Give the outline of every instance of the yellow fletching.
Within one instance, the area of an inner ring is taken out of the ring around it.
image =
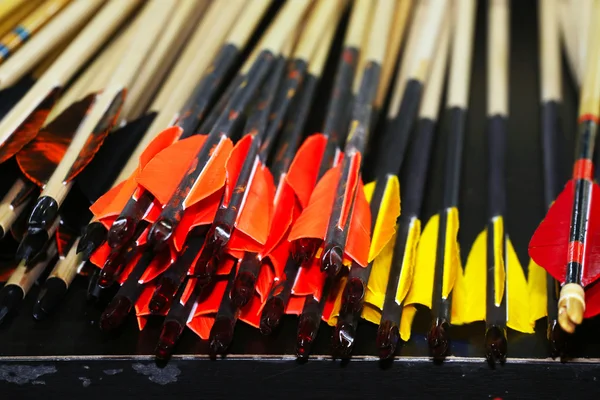
[[[466,266],[463,273],[458,273],[453,292],[451,321],[453,325],[461,325],[485,319],[486,311],[486,254],[487,230],[483,230],[477,237],[468,256]]]
[[[405,300],[405,304],[421,304],[431,309],[433,293],[433,285],[435,274],[436,252],[439,228],[439,215],[435,214],[427,223],[420,238],[417,249],[415,266],[413,274],[411,287]]]
[[[332,312],[328,321],[326,322],[331,326],[336,326],[341,306],[344,289],[347,282],[347,277],[342,277],[339,282],[335,287],[338,291],[334,304]]]
[[[371,182],[369,183],[364,185],[363,189],[365,196],[366,200],[370,203],[375,189],[376,182]]]
[[[400,335],[402,340],[406,342],[410,339],[411,335],[411,330],[413,321],[417,311],[416,307],[412,305],[407,306],[403,307],[402,315],[400,323]]]
[[[369,277],[365,301],[381,309],[383,306],[392,261],[396,234],[394,234],[392,238],[376,258],[373,262],[371,273]]]
[[[366,303],[365,303],[361,314],[362,318],[368,321],[377,325],[379,325],[379,324],[381,320],[381,309],[370,304]]]
[[[459,220],[458,210],[455,206],[447,210],[447,222],[445,239],[444,256],[442,298],[447,299],[455,284],[457,275],[462,271],[461,265],[460,250],[458,242]]]
[[[507,326],[515,330],[525,333],[534,333],[534,321],[531,321],[529,303],[529,288],[521,265],[511,242],[507,239],[507,311],[508,317],[507,322]]]
[[[546,292],[547,272],[530,258],[528,269],[528,286],[530,310],[530,321],[533,323],[539,319],[547,316],[547,290]]]
[[[376,222],[372,236],[371,245],[368,260],[371,261],[379,254],[395,233],[397,219],[400,214],[400,195],[398,177],[389,174],[385,183],[385,188],[378,213]],[[369,189],[371,195],[368,199],[370,203],[374,186]],[[366,186],[365,193],[366,195]]]
[[[395,298],[396,304],[402,304],[411,286],[416,256],[416,250],[420,236],[420,220],[416,218],[413,218],[410,224],[404,255],[402,262],[402,269]]]
[[[493,220],[494,238],[493,246],[494,256],[494,277],[495,305],[498,306],[501,304],[504,294],[506,274],[504,262],[504,240],[505,240],[502,217],[498,217]]]
[[[411,335],[412,324],[417,311],[415,306],[410,305],[403,308],[402,314],[400,322],[400,335],[402,340],[407,341],[410,339]],[[362,314],[362,318],[374,324],[379,325],[381,320],[381,310],[378,308],[370,304],[365,304],[363,308]]]

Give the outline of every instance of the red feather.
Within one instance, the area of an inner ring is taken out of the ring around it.
[[[292,295],[289,301],[285,311],[286,314],[299,315],[300,315],[303,309],[305,301],[306,301],[306,296],[298,296]]]
[[[309,266],[302,266],[299,270],[297,277],[292,289],[292,294],[300,296],[313,296],[317,299],[320,299],[322,292],[324,283],[327,275],[320,270],[320,260],[316,257]]]
[[[320,161],[323,156],[327,142],[327,137],[321,134],[315,134],[306,139],[304,143],[299,148],[291,164],[285,181],[291,186],[299,200],[303,208],[307,206],[316,183],[320,167]]]
[[[242,308],[238,319],[258,329],[260,325],[260,320],[261,314],[265,304],[258,295],[254,295],[248,304]]]
[[[367,267],[370,245],[370,235],[371,217],[369,204],[365,196],[362,180],[359,179],[354,207],[352,214],[345,250],[345,254],[363,267]]]
[[[243,233],[245,235],[238,235],[238,240],[232,240],[228,247],[234,250],[242,250],[249,251],[249,247],[254,243],[247,243],[246,238],[261,245],[265,244],[268,236],[272,212],[272,207],[275,190],[272,177],[269,171],[264,166],[259,165],[256,169],[241,210],[239,210],[238,218],[236,224],[236,231]]]
[[[535,232],[529,244],[529,255],[536,263],[544,268],[551,275],[561,283],[565,283],[569,241],[569,235],[575,186],[574,181],[570,180],[550,208],[545,218]],[[584,258],[584,267],[582,283],[585,286],[595,281],[600,275],[600,207],[598,203],[600,199],[600,188],[597,184],[593,184],[592,191],[591,206],[589,218]]]
[[[302,212],[294,224],[289,235],[289,240],[292,241],[302,238],[309,238],[324,239],[326,235],[330,216],[335,198],[335,190],[340,177],[341,169],[339,165],[324,173],[323,177],[317,184],[310,198],[309,204]]]
[[[221,200],[223,192],[223,189],[221,189],[191,207],[185,211],[181,221],[177,227],[173,239],[173,243],[177,251],[181,251],[184,245],[187,235],[194,227],[211,224],[213,221]]]

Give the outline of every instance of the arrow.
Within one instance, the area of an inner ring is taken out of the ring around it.
[[[584,289],[597,279],[599,274],[594,260],[595,246],[595,225],[597,221],[597,202],[598,186],[593,181],[593,151],[600,107],[600,64],[597,59],[600,51],[597,41],[597,36],[600,32],[597,25],[600,20],[600,3],[594,1],[592,13],[592,30],[586,59],[587,63],[582,87],[579,114],[579,128],[574,169],[572,178],[558,196],[532,238],[529,245],[529,253],[533,260],[562,284],[558,304],[558,321],[562,329],[571,334],[584,318],[596,315],[598,310],[594,286]]]
[[[371,220],[370,232],[372,236],[372,240],[369,259],[371,260],[365,269],[354,261],[351,266],[349,275],[341,299],[341,308],[338,316],[335,330],[332,336],[332,344],[335,354],[344,357],[349,357],[355,342],[355,333],[363,308],[368,283],[375,260],[385,245],[392,237],[395,230],[396,220],[400,212],[400,198],[398,178],[391,173],[384,176],[378,176],[375,181],[365,185],[365,195],[370,204]],[[392,77],[393,69],[397,61],[399,50],[408,20],[413,6],[412,2],[405,1],[396,6],[391,35],[388,42],[388,47],[381,71],[379,90],[375,99],[375,116],[386,95]],[[385,152],[376,155],[376,160],[390,160],[397,156],[396,149],[391,148],[381,149]]]
[[[20,260],[18,265],[0,291],[0,324],[5,320],[15,314],[18,310],[23,300],[33,285],[56,255],[57,248],[54,242],[47,243],[46,247],[38,257],[30,259],[30,263],[23,259]],[[56,230],[58,223],[54,223],[52,230]]]
[[[44,2],[33,10],[9,32],[3,35],[0,39],[0,63],[7,59],[13,53],[26,41],[33,35],[37,33],[39,29],[43,26],[65,7],[71,0],[50,0],[52,1]]]
[[[84,251],[89,254],[102,245],[107,237],[107,227],[111,228],[108,238],[112,250],[109,258],[114,258],[135,239],[135,232],[143,232],[145,222],[141,222],[141,228],[137,229],[141,219],[148,214],[153,198],[151,193],[138,186],[137,179],[143,169],[155,155],[182,137],[182,134],[192,134],[199,120],[192,118],[178,118],[184,115],[197,115],[190,110],[196,106],[199,97],[207,95],[202,91],[192,94],[194,83],[198,81],[211,61],[210,55],[216,53],[220,44],[242,7],[240,2],[220,2],[215,3],[210,7],[174,69],[168,80],[154,102],[152,108],[160,110],[152,120],[151,125],[114,182],[113,188],[98,203],[92,207],[95,217],[84,233],[78,251]],[[119,264],[113,264],[114,268],[103,268],[102,284],[110,285],[119,271]],[[212,27],[213,21],[222,15],[220,29],[214,33],[215,43],[205,40]],[[180,128],[163,131],[164,127],[171,125],[175,120]],[[227,72],[216,69],[212,72],[218,76]],[[212,73],[203,79],[208,80],[212,78]],[[250,36],[251,30],[245,33]]]
[[[339,156],[344,131],[347,131],[350,117],[347,111],[353,98],[352,86],[358,62],[358,50],[354,43],[345,39],[341,57],[338,64],[333,90],[328,106],[323,135],[313,135],[300,147],[290,167],[286,181],[292,187],[302,210],[308,205],[315,185],[331,167]],[[292,290],[301,264],[311,259],[309,254],[314,254],[317,250],[319,243],[311,239],[300,239],[291,244],[289,231],[286,238],[289,248],[289,254],[278,263],[284,266],[282,275],[278,277],[270,292],[261,314],[260,324],[261,332],[268,335],[277,327],[292,298]],[[322,42],[315,60],[309,66],[309,74],[304,84],[309,85],[312,70],[317,79],[322,73],[334,32],[333,28]],[[309,86],[305,86],[306,97],[302,97],[302,104],[308,105],[310,95]]]
[[[159,26],[166,21],[173,9],[173,4],[164,4],[160,2],[149,2],[141,12],[136,22],[136,27],[132,34],[131,40],[126,41],[128,50],[135,48],[136,51],[127,51],[123,59],[118,62],[110,74],[110,79],[101,94],[83,100],[90,102],[89,111],[81,122],[76,124],[73,138],[63,156],[51,175],[42,181],[42,192],[29,218],[28,229],[29,234],[39,234],[46,229],[58,215],[58,210],[72,186],[73,180],[91,160],[114,125],[126,96],[127,90],[133,81],[137,68],[143,63],[159,31]],[[71,126],[67,128],[63,125],[74,121],[65,121],[52,127],[53,132],[70,131]],[[36,181],[39,175],[29,174]],[[149,24],[153,29],[145,29],[145,24]],[[31,249],[33,255],[39,249]]]
[[[562,173],[559,148],[562,135],[561,122],[559,117],[562,104],[561,82],[562,72],[560,38],[557,2],[544,2],[539,4],[540,36],[541,110],[542,141],[544,176],[544,198],[546,207],[550,208],[560,191]],[[558,282],[534,262],[530,262],[528,270],[528,282],[530,290],[530,298],[532,322],[547,316],[547,335],[550,347],[550,352],[553,357],[566,357],[567,336],[558,323]]]
[[[447,122],[443,127],[447,141],[443,187],[440,211],[427,222],[420,238],[417,250],[412,285],[404,304],[419,303],[431,309],[433,318],[432,326],[428,334],[428,343],[434,359],[443,359],[448,350],[451,301],[451,294],[457,272],[462,270],[457,239],[459,224],[458,206],[461,170],[461,164],[467,109],[476,9],[476,3],[471,0],[458,1],[453,11],[454,15],[452,38],[452,54],[450,58],[448,92],[444,114]],[[426,90],[432,85],[435,72],[431,71],[432,76]],[[432,122],[437,123],[437,115],[433,116]]]
[[[509,2],[493,0],[490,4],[488,11],[489,22],[488,29],[488,66],[487,83],[488,93],[495,93],[488,97],[487,107],[488,125],[487,129],[488,147],[488,218],[487,227],[476,239],[468,256],[464,274],[458,274],[453,293],[452,323],[456,325],[479,320],[486,320],[486,357],[489,363],[505,362],[507,349],[506,326],[525,333],[533,333],[533,325],[530,319],[527,283],[520,263],[504,227],[504,218],[506,206],[505,155],[506,150],[508,107],[508,58],[509,32]]]
[[[286,41],[286,32],[291,32],[294,24],[298,22],[308,2],[293,2],[286,5],[267,34],[253,62],[249,61],[244,69],[244,79],[236,88],[228,105],[207,137],[198,136],[189,138],[187,143],[181,141],[175,144],[195,143],[200,144],[190,148],[189,156],[178,155],[181,166],[182,178],[174,179],[177,175],[165,168],[145,167],[150,171],[147,176],[157,175],[155,171],[168,174],[167,180],[171,182],[171,187],[165,188],[163,181],[159,187],[149,190],[147,181],[142,174],[137,179],[139,183],[155,195],[161,190],[167,196],[157,196],[164,199],[161,212],[148,231],[146,239],[150,248],[144,252],[143,261],[147,266],[153,252],[160,254],[171,238],[175,247],[180,247],[184,241],[177,244],[175,228],[182,220],[184,211],[209,195],[215,193],[214,188],[201,184],[203,178],[209,177],[214,181],[214,173],[207,173],[205,166],[217,168],[224,163],[217,159],[222,156],[228,156],[230,152],[227,148],[230,136],[236,128],[240,118],[245,112],[275,62],[274,52],[278,51]],[[138,280],[128,285],[123,285],[103,314],[101,325],[106,329],[111,329],[119,325],[132,307],[140,292]],[[140,261],[133,270],[140,272],[144,266]],[[133,279],[134,274],[127,277],[126,283]],[[183,232],[184,236],[191,227],[187,226]],[[161,159],[155,158],[159,164]],[[215,162],[208,163],[209,159]]]
[[[81,32],[19,102],[0,122],[0,163],[10,158],[34,138],[45,121],[59,94],[68,81],[83,64],[102,44],[105,40],[132,11],[137,4],[136,0],[128,0],[124,1],[112,1],[98,13],[95,17]],[[1,67],[7,68],[15,66],[9,65],[10,60]],[[31,56],[31,63],[35,63],[35,58]],[[24,46],[21,52],[26,51]]]
[[[298,358],[307,358],[319,327],[325,305],[331,290],[335,285],[331,268],[336,275],[341,270],[346,237],[350,238],[349,243],[364,232],[354,232],[352,236],[346,231],[357,219],[363,231],[365,225],[370,226],[370,215],[364,204],[366,202],[359,173],[361,152],[363,153],[370,133],[370,129],[374,124],[372,111],[380,81],[381,66],[384,60],[388,37],[396,4],[392,1],[380,1],[375,8],[360,9],[359,2],[351,17],[349,32],[357,27],[353,23],[364,25],[369,22],[379,27],[369,32],[367,36],[365,54],[360,56],[365,60],[362,64],[362,79],[354,102],[351,121],[343,160],[341,166],[341,174],[331,216],[328,225],[321,260],[321,270],[328,275],[322,285],[322,293],[319,300],[313,296],[307,297],[299,319],[296,351]],[[362,21],[356,15],[362,11],[366,14],[366,20]],[[333,260],[338,266],[331,264],[332,259],[328,252],[339,260]],[[345,212],[347,215],[343,224],[336,222],[344,219]],[[311,201],[318,192],[318,183]],[[357,182],[351,183],[354,175]],[[356,167],[356,173],[349,171]],[[353,184],[356,188],[347,189]],[[367,243],[369,242],[369,235],[367,231]],[[365,241],[361,235],[360,240]],[[344,210],[344,204],[348,209]]]

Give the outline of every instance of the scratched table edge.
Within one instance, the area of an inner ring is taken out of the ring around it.
[[[156,361],[155,357],[150,355],[68,355],[66,356],[0,356],[0,363],[5,362],[44,362],[97,361]],[[566,366],[578,364],[596,364],[600,365],[600,358],[576,358],[563,361],[559,359],[545,358],[509,358],[506,363],[507,365],[514,364],[536,364],[540,365],[547,364],[561,364]],[[254,361],[263,362],[286,361],[297,361],[296,357],[292,355],[274,356],[245,354],[243,355],[230,355],[217,361]],[[473,357],[451,357],[445,358],[444,363],[454,364],[455,363],[466,363],[470,364],[479,363],[486,363],[485,358]],[[183,354],[173,356],[170,361],[212,361],[216,362],[206,355]],[[423,363],[431,363],[434,361],[429,357],[399,357],[394,360],[394,363],[402,364]],[[350,362],[380,362],[379,358],[371,356],[357,356],[351,358]],[[310,358],[309,363],[313,361],[321,362],[325,361],[336,362],[330,355],[315,355]]]

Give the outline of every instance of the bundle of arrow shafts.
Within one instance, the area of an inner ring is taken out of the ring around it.
[[[0,266],[6,282],[0,293],[0,323],[21,311],[21,303],[36,281],[42,285],[32,315],[39,321],[56,311],[74,279],[89,279],[88,300],[103,309],[98,324],[103,331],[114,331],[134,312],[141,330],[149,317],[165,317],[155,355],[168,359],[186,326],[209,344],[212,355],[227,353],[237,325],[245,322],[267,335],[276,330],[285,314],[297,315],[296,356],[308,358],[322,320],[333,327],[332,354],[350,358],[360,322],[379,325],[375,341],[381,359],[392,359],[402,341],[408,341],[418,304],[431,310],[431,328],[427,337],[432,356],[439,360],[451,353],[451,326],[485,320],[485,355],[489,362],[504,361],[508,353],[507,328],[532,334],[536,320],[548,316],[548,337],[553,355],[564,355],[567,337],[583,319],[598,314],[595,232],[598,187],[593,181],[593,148],[600,104],[600,0],[589,1],[589,25],[575,27],[559,0],[539,1],[542,132],[547,206],[553,205],[530,243],[531,260],[526,278],[504,226],[506,207],[505,159],[507,148],[510,8],[507,0],[487,0],[487,223],[462,262],[458,242],[462,154],[468,108],[477,1],[473,0],[108,0],[0,0],[0,86],[3,90],[0,126],[0,167],[12,180],[3,183],[0,223],[3,240],[16,242],[16,261]],[[556,167],[562,44],[581,88],[580,132],[573,177],[561,195]],[[433,144],[438,139],[446,143],[439,212],[421,227],[421,214]],[[324,120],[317,133],[308,130],[313,124],[325,95]],[[364,156],[369,154],[372,181],[363,181]],[[573,29],[588,47],[574,49]]]

